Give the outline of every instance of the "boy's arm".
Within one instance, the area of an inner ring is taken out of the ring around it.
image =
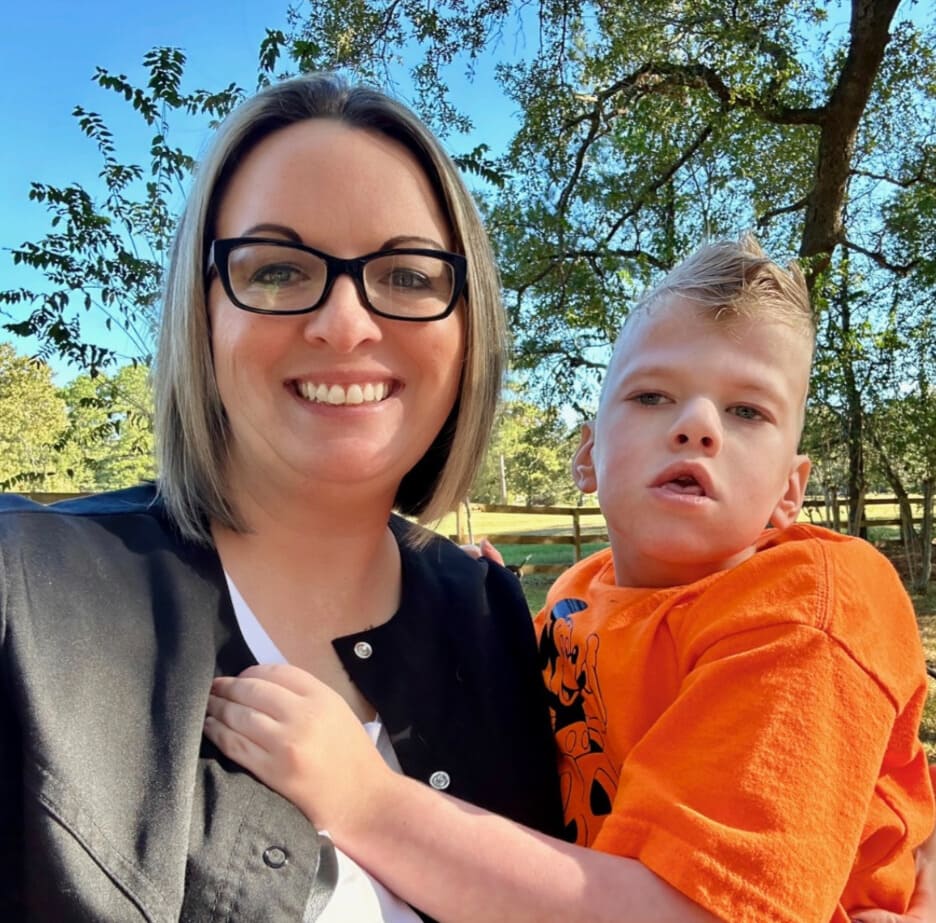
[[[906,914],[901,916],[886,911],[876,910],[862,911],[853,917],[854,923],[936,923],[936,830],[915,853],[917,874],[914,894]],[[936,789],[936,764],[931,764],[929,768],[931,779]]]
[[[434,791],[419,782],[394,773],[383,762],[343,699],[305,672],[287,665],[251,667],[238,678],[215,679],[204,732],[224,753],[252,771],[258,778],[295,803],[319,829],[327,829],[338,846],[405,900],[445,923],[511,920],[518,923],[610,921],[652,923],[708,923],[719,919],[684,897],[637,861],[566,844]]]

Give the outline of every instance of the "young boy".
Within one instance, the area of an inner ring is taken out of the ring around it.
[[[428,790],[385,769],[333,693],[292,667],[252,669],[243,680],[216,680],[205,731],[218,745],[295,803],[393,891],[440,920],[790,921],[845,921],[866,907],[905,912],[914,883],[913,851],[933,827],[933,797],[917,732],[927,684],[912,606],[891,566],[868,544],[796,522],[811,464],[798,452],[814,341],[813,319],[801,273],[773,265],[752,239],[703,247],[638,304],[623,328],[607,374],[595,422],[586,427],[572,469],[582,491],[597,491],[612,547],[574,566],[555,583],[537,623],[560,760],[566,816],[572,847]]]

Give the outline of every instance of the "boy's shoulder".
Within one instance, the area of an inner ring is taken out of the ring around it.
[[[825,635],[829,642],[846,648],[863,666],[892,675],[914,673],[922,664],[913,606],[897,573],[886,557],[867,541],[808,524],[794,524],[784,530],[766,530],[758,541],[756,553],[741,564],[682,587],[641,590],[616,586],[610,548],[589,556],[565,571],[550,588],[546,606],[537,619],[539,629],[556,604],[583,610],[576,618],[592,627],[614,617],[626,611],[631,620],[648,618],[667,624],[676,646],[692,659],[729,638],[752,637],[758,633],[791,637],[795,634]]]
[[[543,608],[535,615],[534,620],[537,631],[541,631],[555,602],[561,600],[590,599],[596,585],[601,584],[614,585],[614,568],[612,554],[612,549],[609,547],[590,554],[562,572],[549,588]]]
[[[811,549],[813,554],[824,554],[865,557],[869,559],[885,557],[875,547],[866,540],[807,522],[798,522],[781,529],[768,528],[763,532],[757,544],[758,551],[784,547],[791,549],[795,547]]]
[[[809,524],[798,523],[781,530],[767,530],[761,536],[754,555],[734,568],[701,581],[697,586],[701,595],[718,607],[731,601],[774,612],[774,619],[799,621],[833,633],[842,627],[843,620],[871,610],[880,604],[897,600],[909,606],[909,599],[897,573],[888,559],[868,541]]]
[[[915,680],[924,667],[913,605],[893,565],[879,550],[864,540],[808,524],[796,524],[783,530],[770,530],[762,536],[756,555],[709,584],[699,598],[696,616],[689,624],[700,647],[751,631],[802,638],[825,636],[826,642],[845,650],[864,670],[876,676],[884,687],[896,688]]]

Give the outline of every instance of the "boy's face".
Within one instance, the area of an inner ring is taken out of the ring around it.
[[[676,298],[660,303],[626,327],[609,368],[596,421],[586,428],[572,467],[576,482],[584,492],[596,491],[609,528],[618,584],[632,586],[679,586],[736,564],[753,554],[756,539],[768,522],[782,528],[797,519],[810,466],[807,458],[796,453],[808,383],[811,347],[804,334],[773,320],[716,322],[689,303]]]

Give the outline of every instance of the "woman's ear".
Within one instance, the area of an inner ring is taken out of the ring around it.
[[[573,457],[572,466],[572,473],[574,482],[580,491],[584,493],[594,493],[597,489],[597,483],[593,459],[594,437],[594,421],[584,423],[581,432],[579,445]]]
[[[773,527],[781,529],[793,524],[797,519],[803,503],[806,488],[811,468],[811,461],[807,455],[795,455],[792,463],[785,490],[778,502],[770,519],[770,523]]]

